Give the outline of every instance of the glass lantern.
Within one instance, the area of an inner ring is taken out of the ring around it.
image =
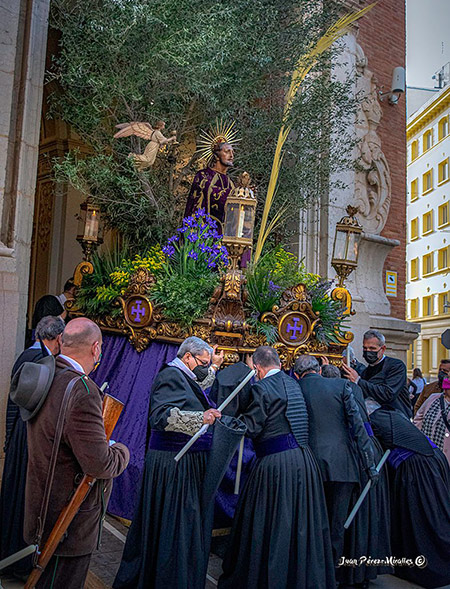
[[[345,280],[357,266],[359,250],[359,245],[362,232],[362,228],[355,216],[358,211],[355,207],[349,206],[346,208],[348,215],[344,217],[337,223],[333,251],[333,255],[331,265],[335,270],[339,278],[338,286],[343,287]]]
[[[226,202],[225,207],[225,218],[223,230],[223,241],[225,246],[230,250],[239,250],[241,256],[245,249],[251,249],[253,241],[253,236],[256,208],[256,199],[249,185],[250,177],[244,173],[244,182],[241,178],[241,185],[236,187],[231,193]]]
[[[90,261],[92,254],[95,250],[103,241],[103,224],[101,220],[100,211],[99,207],[91,203],[88,198],[85,202],[80,205],[80,210],[78,228],[77,240],[82,246],[85,260]]]

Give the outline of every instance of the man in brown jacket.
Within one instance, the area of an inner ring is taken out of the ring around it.
[[[450,359],[442,359],[439,366],[438,373],[438,380],[425,385],[415,404],[414,409],[414,414],[416,414],[419,409],[432,394],[438,393],[442,393],[442,383],[444,378],[449,378],[450,374]]]
[[[35,540],[58,416],[67,385],[76,375],[80,376],[69,397],[41,545],[45,543],[60,513],[67,503],[84,474],[93,475],[97,480],[45,570],[36,587],[59,589],[82,589],[87,575],[91,555],[97,544],[103,510],[106,506],[112,484],[111,479],[121,474],[127,466],[129,459],[129,450],[123,445],[118,443],[110,446],[106,439],[102,414],[102,393],[95,383],[87,376],[94,368],[101,356],[102,336],[98,325],[85,318],[77,318],[68,323],[63,334],[61,354],[56,361],[55,376],[45,401],[35,417],[28,420],[28,466],[26,488],[24,537],[29,544]]]

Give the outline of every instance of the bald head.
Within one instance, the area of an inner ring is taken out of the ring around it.
[[[62,353],[65,354],[69,350],[81,350],[84,348],[89,348],[93,343],[102,341],[102,335],[98,326],[92,321],[86,318],[77,318],[70,321],[65,328],[63,334],[63,344]]]
[[[66,325],[62,338],[62,342],[61,353],[79,362],[87,374],[91,372],[101,356],[102,336],[100,329],[94,322],[86,318],[77,318],[72,320]]]

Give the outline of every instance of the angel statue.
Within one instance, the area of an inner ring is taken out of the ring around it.
[[[143,154],[130,153],[129,156],[133,158],[135,166],[138,171],[142,171],[150,167],[154,164],[157,154],[161,146],[171,143],[178,144],[175,130],[170,138],[166,138],[161,132],[165,127],[165,121],[158,121],[153,128],[148,122],[134,122],[118,124],[116,128],[121,129],[114,135],[114,139],[128,137],[133,135],[144,139],[149,140]]]

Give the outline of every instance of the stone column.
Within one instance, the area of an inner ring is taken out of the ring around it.
[[[24,347],[32,227],[44,75],[48,22],[49,0],[0,0],[0,33],[2,44],[0,62],[0,269],[0,453],[3,447],[6,399],[9,390],[10,372],[15,358]]]
[[[371,47],[365,52],[357,39],[357,30],[342,39],[344,50],[337,60],[333,73],[343,80],[353,75],[355,80],[354,90],[361,100],[355,120],[349,122],[351,134],[358,139],[353,158],[359,163],[358,169],[343,171],[332,178],[334,186],[339,181],[345,188],[331,189],[327,200],[315,205],[301,215],[299,249],[300,257],[305,258],[308,271],[320,273],[323,277],[336,278],[331,264],[336,224],[346,213],[346,207],[351,204],[359,209],[357,216],[364,230],[361,242],[358,267],[345,283],[352,296],[355,315],[350,318],[349,327],[355,337],[353,346],[358,357],[362,356],[362,336],[367,329],[376,328],[385,334],[389,354],[406,361],[406,352],[411,342],[417,337],[420,326],[404,320],[404,297],[401,290],[405,285],[401,277],[404,270],[402,265],[392,267],[399,273],[398,300],[388,300],[384,287],[386,259],[392,258],[392,253],[404,247],[406,237],[404,228],[405,210],[393,205],[394,195],[397,201],[402,199],[392,191],[404,189],[404,182],[399,181],[398,167],[404,159],[400,153],[382,140],[383,118],[393,113],[387,108],[393,108],[379,102],[379,84],[371,66]],[[382,25],[369,15],[368,22],[376,28]],[[397,171],[396,185],[392,180],[391,168]],[[402,129],[398,126],[392,131],[401,138]],[[389,232],[384,231],[387,224],[392,228]]]

